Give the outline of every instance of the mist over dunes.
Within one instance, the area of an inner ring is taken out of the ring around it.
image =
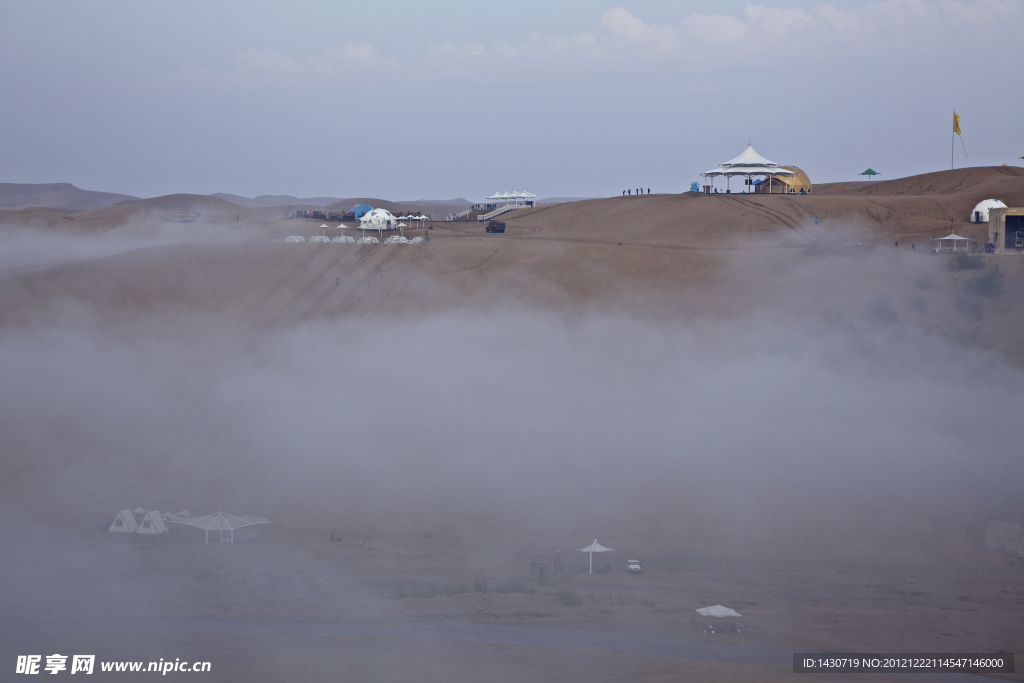
[[[965,222],[977,199],[1024,200],[1024,171],[983,167],[890,181],[818,186],[811,196],[657,195],[584,200],[509,212],[504,234],[487,234],[480,222],[439,222],[405,233],[430,239],[417,244],[285,243],[285,236],[339,235],[316,220],[288,219],[282,207],[241,207],[220,197],[178,194],[69,213],[38,208],[0,212],[0,453],[0,538],[18,552],[2,566],[22,587],[1,597],[8,625],[56,618],[66,600],[79,600],[82,618],[110,624],[115,614],[189,632],[165,637],[193,648],[190,618],[230,633],[259,625],[279,632],[311,616],[330,624],[371,619],[382,628],[443,618],[489,628],[544,623],[556,633],[633,632],[675,638],[698,602],[736,603],[753,626],[745,642],[759,646],[880,649],[894,641],[922,649],[942,639],[979,650],[1021,646],[1015,602],[962,615],[965,633],[951,637],[946,613],[964,600],[993,601],[1020,562],[985,549],[989,524],[1024,522],[1020,420],[1004,418],[1023,390],[1024,264],[1012,257],[978,256],[977,268],[959,270],[948,256],[929,253],[930,239],[951,231],[981,239],[985,227]],[[273,520],[252,549],[212,549],[188,534],[105,551],[110,514],[140,504],[157,509],[261,514]],[[561,588],[582,591],[581,606],[564,606],[553,588],[513,594],[454,594],[451,586],[524,585],[529,564],[595,539],[645,563],[645,584],[619,573],[576,576]],[[891,580],[914,600],[871,611]],[[366,199],[399,213],[427,204]],[[295,656],[272,648],[253,656],[279,663]],[[392,593],[385,586],[430,586],[427,594]],[[60,572],[70,548],[76,556],[74,576]],[[193,223],[163,220],[181,212],[199,212]],[[10,642],[42,642],[20,629]]]

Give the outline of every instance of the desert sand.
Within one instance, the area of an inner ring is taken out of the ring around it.
[[[213,662],[210,680],[723,680],[868,680],[871,676],[791,674],[792,652],[1024,652],[1024,558],[984,550],[983,537],[989,520],[1024,521],[1019,485],[1019,414],[1012,418],[1024,356],[1024,260],[983,255],[966,271],[930,251],[930,239],[954,232],[983,241],[985,227],[966,222],[973,204],[990,197],[1024,206],[1024,168],[961,169],[895,180],[818,185],[810,196],[657,195],[586,200],[507,212],[505,234],[486,234],[480,222],[436,222],[404,234],[430,238],[419,245],[291,244],[284,237],[321,235],[320,221],[285,218],[282,208],[243,207],[216,196],[174,195],[73,211],[37,207],[0,211],[0,230],[13,246],[0,268],[0,330],[6,344],[3,531],[2,656],[86,651],[111,660],[186,658]],[[138,505],[270,516],[253,543],[206,545],[188,530],[150,538],[105,532],[115,512]],[[569,557],[599,533],[613,571],[529,586],[530,562]],[[743,384],[761,373],[806,385],[822,376],[822,392],[792,408]],[[720,602],[743,613],[743,633],[701,634],[692,623],[696,608]],[[904,405],[947,393],[958,414],[937,430],[932,407]],[[665,414],[647,396],[689,383],[699,388]],[[452,208],[366,198],[340,201],[443,214]],[[801,457],[801,426],[822,423],[835,430]],[[827,392],[836,382],[852,393],[862,375],[864,398],[847,405]],[[716,418],[729,405],[739,406],[734,436]],[[169,223],[162,215],[200,211],[195,223]],[[640,577],[623,571],[628,556],[645,563]],[[986,397],[1000,401],[992,431]],[[622,443],[602,429],[621,422]],[[924,680],[977,680],[945,673]]]

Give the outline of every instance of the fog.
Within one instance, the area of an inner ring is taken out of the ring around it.
[[[888,552],[963,553],[972,547],[968,529],[1000,506],[1019,505],[1021,425],[997,418],[1024,388],[1022,371],[989,352],[954,345],[894,324],[877,312],[878,300],[856,314],[870,324],[855,328],[763,307],[737,318],[659,320],[620,312],[569,315],[510,304],[486,311],[471,307],[428,316],[356,317],[255,337],[243,323],[192,315],[170,322],[139,316],[123,320],[66,300],[3,332],[0,341],[0,447],[4,454],[3,517],[54,530],[91,529],[125,507],[260,514],[280,523],[329,527],[359,535],[406,533],[581,540],[593,538],[651,540],[688,548],[744,550],[778,547]]]

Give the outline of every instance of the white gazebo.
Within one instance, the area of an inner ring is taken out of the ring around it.
[[[192,526],[205,530],[207,543],[210,530],[220,531],[220,541],[224,543],[223,531],[228,530],[230,534],[230,541],[233,545],[233,530],[250,525],[269,523],[268,519],[262,517],[246,516],[240,517],[219,512],[214,514],[198,517],[172,520],[170,522]]]
[[[584,548],[579,549],[579,551],[589,553],[590,557],[589,573],[592,574],[593,564],[593,553],[610,552],[615,550],[605,547],[599,544],[596,538],[591,545]]]
[[[952,233],[948,236],[931,240],[933,253],[973,252],[976,240],[964,237]]]
[[[726,177],[727,182],[726,193],[730,193],[729,180],[732,176],[744,176],[746,180],[745,186],[748,192],[752,191],[751,178],[759,176],[765,178],[768,183],[768,192],[773,193],[773,181],[776,176],[791,176],[795,173],[761,156],[749,143],[741,154],[729,161],[722,164],[700,175],[704,178],[704,193],[712,193],[714,179],[720,176]]]

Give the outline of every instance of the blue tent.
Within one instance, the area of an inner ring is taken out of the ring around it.
[[[359,204],[352,207],[349,211],[353,213],[355,219],[359,219],[363,215],[367,213],[373,209],[370,206],[365,204]]]

